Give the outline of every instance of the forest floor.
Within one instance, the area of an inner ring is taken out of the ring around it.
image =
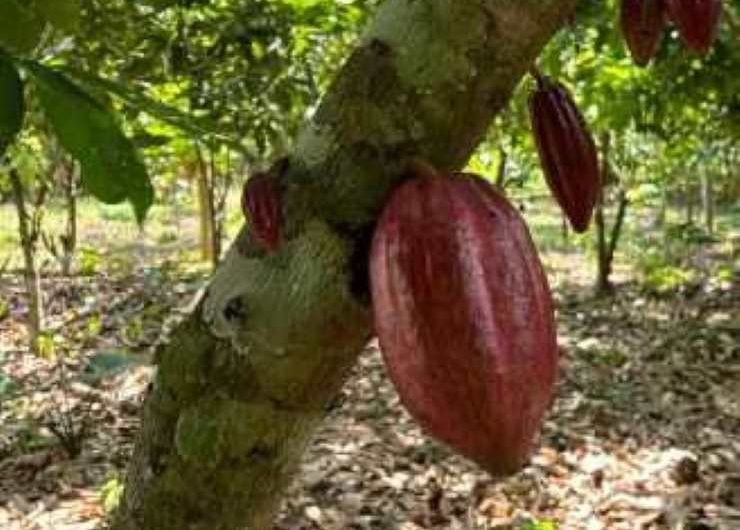
[[[649,289],[626,264],[617,264],[615,296],[596,299],[588,286],[593,275],[583,252],[544,251],[556,298],[562,359],[558,396],[530,465],[517,475],[498,482],[422,434],[402,408],[384,370],[376,346],[369,345],[305,457],[302,471],[287,496],[277,530],[399,529],[596,530],[739,530],[740,524],[740,290],[736,274],[716,274],[718,264],[732,263],[733,257],[706,244],[694,257],[695,269],[689,280],[669,289]],[[185,313],[207,276],[202,266],[191,266],[159,244],[159,253],[137,252],[138,260],[125,266],[109,257],[87,276],[45,278],[49,333],[38,356],[28,353],[23,324],[26,302],[19,276],[7,274],[0,281],[5,308],[0,318],[0,529],[79,530],[98,528],[117,498],[137,427],[141,398],[152,374],[151,353]]]

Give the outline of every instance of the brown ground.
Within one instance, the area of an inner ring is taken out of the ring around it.
[[[376,348],[364,352],[349,384],[306,456],[302,473],[286,497],[280,529],[421,529],[425,528],[567,530],[631,529],[740,530],[740,292],[735,285],[706,280],[664,297],[644,294],[635,284],[621,283],[614,298],[594,302],[582,286],[562,282],[573,264],[553,261],[563,358],[558,398],[531,466],[516,476],[496,483],[474,467],[423,436],[404,411],[386,377]],[[203,276],[159,266],[136,269],[131,276],[118,279],[102,276],[48,282],[49,310],[55,327],[55,354],[46,359],[32,356],[26,351],[21,320],[25,301],[16,280],[4,280],[1,293],[10,301],[10,314],[0,321],[0,529],[87,529],[99,526],[126,464],[136,426],[139,400],[151,373],[147,354],[179,317],[170,307],[184,308],[201,285]],[[127,350],[133,362],[117,372],[99,369],[109,358],[98,354]],[[81,454],[71,458],[58,439],[72,438],[83,428]],[[12,378],[15,391],[1,389]],[[61,392],[60,379],[67,381],[67,392]]]

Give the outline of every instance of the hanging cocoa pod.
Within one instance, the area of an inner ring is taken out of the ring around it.
[[[640,66],[646,66],[658,51],[667,21],[667,16],[665,0],[622,0],[620,21],[622,33],[628,48],[635,63]]]
[[[516,209],[485,180],[470,174],[438,175],[429,173],[415,176],[395,190],[383,210],[374,234],[370,262],[372,300],[375,326],[386,368],[404,406],[427,433],[442,441],[495,475],[509,475],[524,466],[553,395],[557,357],[553,308],[547,280],[526,225]]]
[[[530,98],[529,103],[530,116],[535,141],[544,175],[554,197],[568,218],[575,232],[584,232],[588,227],[600,189],[600,183],[598,159],[594,142],[582,116],[569,93],[564,86],[536,73],[537,88]]]
[[[281,193],[278,179],[270,172],[256,173],[245,182],[242,193],[241,203],[243,212],[249,223],[250,232],[257,243],[261,245],[268,251],[274,251],[279,247],[282,236],[282,227],[283,223]]]
[[[710,49],[715,39],[718,30],[722,7],[721,0],[667,0],[668,10],[671,19],[677,27],[680,36],[687,47],[700,54],[706,54]]]

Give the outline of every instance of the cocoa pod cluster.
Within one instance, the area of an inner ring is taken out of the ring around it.
[[[537,86],[529,100],[530,119],[536,146],[545,178],[551,192],[576,232],[583,232],[587,230],[601,187],[600,173],[595,143],[582,115],[568,91],[563,85],[535,72]]]
[[[408,179],[391,194],[377,223],[370,254],[371,290],[375,327],[386,368],[404,406],[425,431],[495,475],[507,475],[518,471],[526,462],[534,440],[552,400],[558,358],[552,300],[546,276],[526,226],[518,211],[484,179],[472,174],[440,174],[428,166],[416,166]]]
[[[702,55],[708,53],[715,39],[718,30],[722,6],[722,0],[621,0],[620,25],[627,47],[636,64],[646,66],[657,54],[664,31],[670,21],[675,25],[681,39],[690,50]]]

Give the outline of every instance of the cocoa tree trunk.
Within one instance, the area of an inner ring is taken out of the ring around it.
[[[300,131],[283,180],[286,240],[275,255],[263,255],[244,229],[227,253],[192,315],[174,332],[171,343],[157,353],[158,372],[144,407],[143,421],[127,478],[125,493],[113,525],[113,530],[216,530],[269,529],[282,492],[295,472],[310,436],[371,333],[368,296],[367,253],[373,225],[389,189],[398,181],[405,156],[422,156],[443,169],[461,168],[484,135],[494,115],[504,107],[515,87],[546,43],[573,8],[574,0],[542,0],[535,2],[466,0],[390,0],[383,5],[311,120]]]
[[[686,223],[689,225],[693,225],[694,221],[694,193],[695,189],[693,185],[689,184],[684,191],[685,195],[686,205]]]
[[[234,178],[230,151],[226,150],[222,169],[219,169],[216,160],[217,151],[213,148],[210,149],[210,177],[209,181],[210,185],[212,239],[211,243],[212,249],[211,256],[214,269],[218,266],[222,253],[224,232],[226,215],[226,203]]]
[[[506,151],[503,147],[499,147],[499,164],[497,170],[497,174],[495,184],[500,190],[504,190],[506,182],[506,171],[507,167],[508,155]]]
[[[607,286],[613,291],[613,285],[610,279],[615,252],[622,233],[622,229],[626,215],[627,209],[629,202],[625,190],[620,189],[618,196],[616,216],[610,232],[609,242],[606,255],[605,272],[605,278]]]
[[[612,289],[609,278],[610,270],[608,259],[608,247],[604,209],[603,189],[596,204],[594,215],[594,221],[596,229],[597,241],[597,278],[595,291],[597,296],[602,296],[610,294]]]
[[[715,208],[714,203],[714,198],[713,181],[711,175],[708,171],[704,170],[701,179],[702,201],[702,207],[704,215],[705,227],[707,231],[711,236],[714,232],[714,212]]]
[[[19,174],[15,168],[10,168],[9,175],[13,193],[13,198],[17,213],[20,241],[24,259],[24,279],[29,305],[27,326],[30,351],[38,352],[38,339],[43,330],[44,323],[43,298],[40,275],[36,258],[38,246],[39,232],[35,214],[29,213],[24,187]],[[37,207],[41,207],[45,193],[45,188],[41,187],[40,197],[37,201]]]
[[[596,296],[608,295],[612,290],[609,279],[610,271],[610,266],[608,254],[608,250],[607,231],[605,219],[605,198],[607,191],[607,179],[609,168],[610,144],[611,139],[608,133],[601,134],[601,189],[598,196],[594,214],[594,221],[596,229],[597,245],[597,269]]]
[[[216,269],[220,260],[221,252],[222,248],[221,243],[221,234],[219,225],[217,208],[216,203],[216,182],[218,178],[214,149],[212,145],[208,150],[207,177],[207,191],[208,211],[210,215],[209,223],[210,229],[210,255],[212,268]]]
[[[657,216],[655,222],[655,227],[662,229],[665,225],[666,222],[669,204],[668,186],[664,184],[661,188],[661,193],[660,204]]]
[[[213,252],[214,229],[213,218],[213,209],[211,187],[209,176],[209,167],[204,158],[201,148],[196,145],[196,149],[197,161],[195,165],[195,175],[196,195],[198,207],[199,231],[199,243],[201,251],[201,256],[204,261],[214,261]]]
[[[61,260],[61,269],[62,275],[67,276],[71,274],[72,266],[77,244],[77,188],[78,170],[74,162],[65,163],[65,173],[64,190],[66,206],[66,220],[65,231],[61,238],[63,254]]]

